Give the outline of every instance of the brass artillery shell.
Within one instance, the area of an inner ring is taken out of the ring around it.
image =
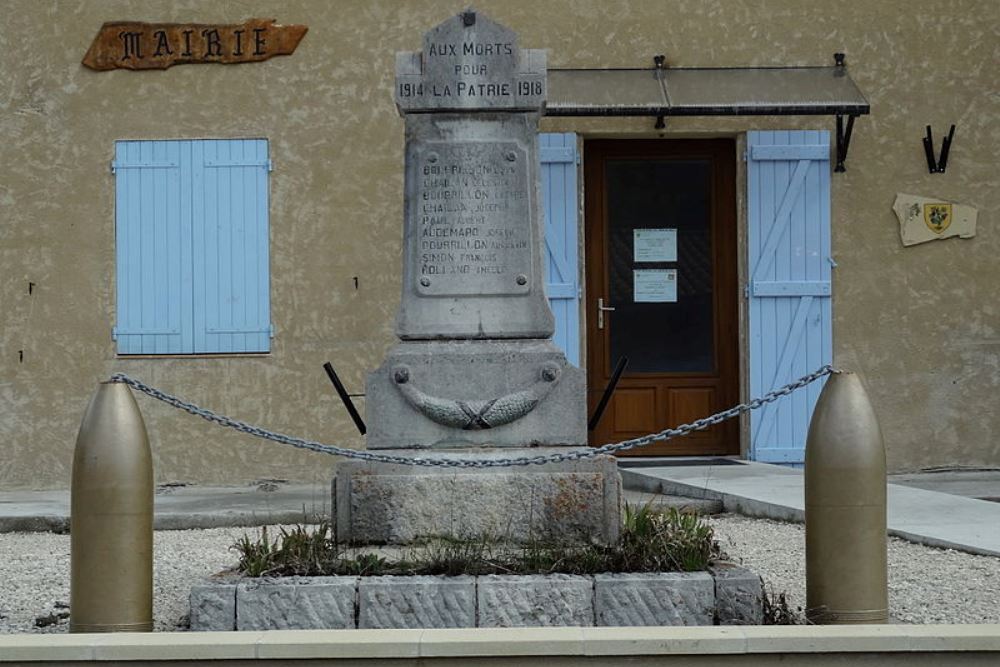
[[[79,430],[74,455],[71,497],[71,577],[70,632],[152,631],[153,477],[151,456],[145,425],[128,385],[117,383],[101,383],[88,406]]]
[[[829,377],[815,408],[808,433],[805,462],[807,616],[815,623],[825,624],[885,623],[888,615],[886,517],[886,469],[884,443],[876,416],[862,384],[856,374],[843,372]]]

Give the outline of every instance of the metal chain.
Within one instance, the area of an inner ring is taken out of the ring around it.
[[[564,453],[524,457],[483,460],[452,458],[431,458],[390,455],[335,446],[270,431],[221,415],[182,400],[121,373],[112,376],[109,382],[125,384],[153,398],[207,420],[247,434],[305,450],[373,462],[432,467],[457,468],[478,468],[535,465],[577,460],[624,451],[706,429],[742,413],[757,409],[828,375],[841,372],[830,365],[825,365],[817,370],[763,396],[699,420],[655,433],[594,448],[580,449]]]

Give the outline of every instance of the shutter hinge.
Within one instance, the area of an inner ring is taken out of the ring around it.
[[[274,327],[273,323],[268,326],[268,334],[269,338],[273,338],[274,336]]]
[[[117,342],[118,338],[118,328],[116,324],[112,329],[112,340]]]
[[[742,161],[747,163],[749,155],[749,150],[745,149],[742,154]]]
[[[116,173],[117,166],[118,166],[116,161],[112,160],[110,163],[110,170],[112,174]]]
[[[745,300],[750,298],[750,288],[749,284],[745,284],[743,288],[744,296]]]
[[[273,161],[269,159],[266,162],[266,166],[267,172],[272,172],[274,167],[273,166]]]

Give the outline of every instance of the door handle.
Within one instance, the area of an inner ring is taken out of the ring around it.
[[[598,297],[598,328],[603,330],[604,326],[604,313],[614,311],[616,307],[606,306],[605,307],[603,297]]]

